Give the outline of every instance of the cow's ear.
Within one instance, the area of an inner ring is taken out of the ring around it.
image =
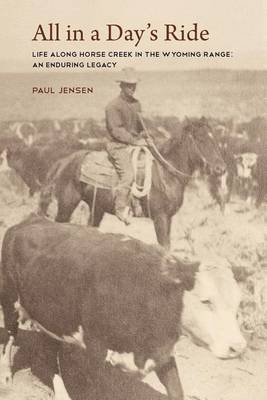
[[[200,262],[198,261],[194,261],[196,262],[182,262],[179,266],[179,276],[185,289],[189,290],[193,289],[195,282],[196,273],[199,271]]]
[[[195,280],[195,276],[199,269],[200,261],[192,261],[180,259],[171,255],[166,255],[164,258],[163,270],[163,274],[170,280],[175,283],[183,286],[187,290],[191,290],[194,286]]]

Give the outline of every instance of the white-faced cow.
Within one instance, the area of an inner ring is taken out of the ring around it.
[[[234,278],[231,269],[224,267],[214,267],[215,262],[211,263],[202,264],[200,270],[197,274],[195,285],[192,291],[186,291],[184,297],[184,307],[182,317],[182,321],[183,329],[188,333],[195,343],[208,347],[216,357],[224,359],[236,357],[242,353],[246,346],[246,342],[240,331],[240,328],[237,319],[237,315],[241,299],[241,291]]]
[[[226,143],[220,146],[221,154],[226,166],[225,173],[219,176],[213,175],[209,175],[208,181],[211,195],[220,206],[221,210],[224,211],[226,203],[230,201],[231,196],[234,188],[238,195],[248,202],[251,202],[251,197],[255,189],[255,178],[254,173],[257,163],[258,154],[250,152],[235,155]]]
[[[186,263],[166,253],[158,246],[152,246],[122,235],[100,233],[96,229],[66,224],[58,224],[33,216],[22,223],[8,230],[3,241],[2,260],[3,287],[1,293],[1,301],[9,337],[2,359],[2,368],[6,368],[6,378],[11,378],[10,352],[17,333],[18,311],[31,320],[51,341],[50,371],[54,371],[55,393],[60,382],[56,357],[61,342],[76,344],[82,349],[88,361],[86,366],[91,376],[95,376],[105,361],[142,377],[154,369],[167,390],[170,399],[181,400],[183,395],[177,369],[172,352],[181,330],[181,317],[185,329],[192,336],[208,346],[217,357],[224,358],[236,357],[245,350],[246,343],[240,332],[236,318],[240,297],[240,292],[230,270],[203,269],[197,273],[198,263]],[[15,311],[14,304],[19,301],[19,307]]]
[[[250,202],[254,187],[253,170],[256,166],[258,155],[255,153],[247,152],[249,153],[245,153],[239,154],[235,156],[237,169],[237,177],[236,186],[237,192],[246,200]]]

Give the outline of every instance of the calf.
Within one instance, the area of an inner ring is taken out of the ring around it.
[[[54,373],[54,384],[59,382],[57,359],[60,343],[65,342],[78,345],[87,355],[87,368],[90,375],[96,377],[106,357],[107,349],[113,349],[108,354],[109,361],[114,364],[118,363],[117,353],[132,353],[133,369],[143,376],[153,369],[166,388],[169,398],[173,400],[183,399],[183,394],[176,365],[172,354],[173,348],[180,335],[184,290],[191,290],[194,285],[198,263],[185,263],[165,253],[160,247],[148,245],[136,240],[120,235],[99,233],[96,229],[66,224],[57,224],[42,218],[32,216],[27,220],[9,229],[4,238],[2,252],[2,264],[3,284],[0,298],[3,309],[5,325],[9,336],[2,359],[2,367],[6,369],[5,377],[9,381],[11,377],[11,350],[17,335],[19,313],[25,318],[31,319],[38,328],[50,338],[50,366]],[[122,356],[120,364],[125,364]]]

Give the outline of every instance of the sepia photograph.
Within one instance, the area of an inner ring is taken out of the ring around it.
[[[1,43],[0,66],[0,400],[266,400],[267,396],[267,108],[267,6],[263,0],[243,0],[216,2],[209,0],[170,1],[166,3],[122,0],[62,0],[42,2],[38,0],[11,0],[0,4]]]

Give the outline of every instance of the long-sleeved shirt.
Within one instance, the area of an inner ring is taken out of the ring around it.
[[[138,138],[140,137],[139,134],[142,130],[142,126],[138,115],[141,111],[141,106],[139,101],[133,98],[129,100],[121,93],[119,96],[108,104],[105,111],[106,113],[106,123],[107,129],[110,135],[113,142],[117,142],[126,144],[133,145]]]

